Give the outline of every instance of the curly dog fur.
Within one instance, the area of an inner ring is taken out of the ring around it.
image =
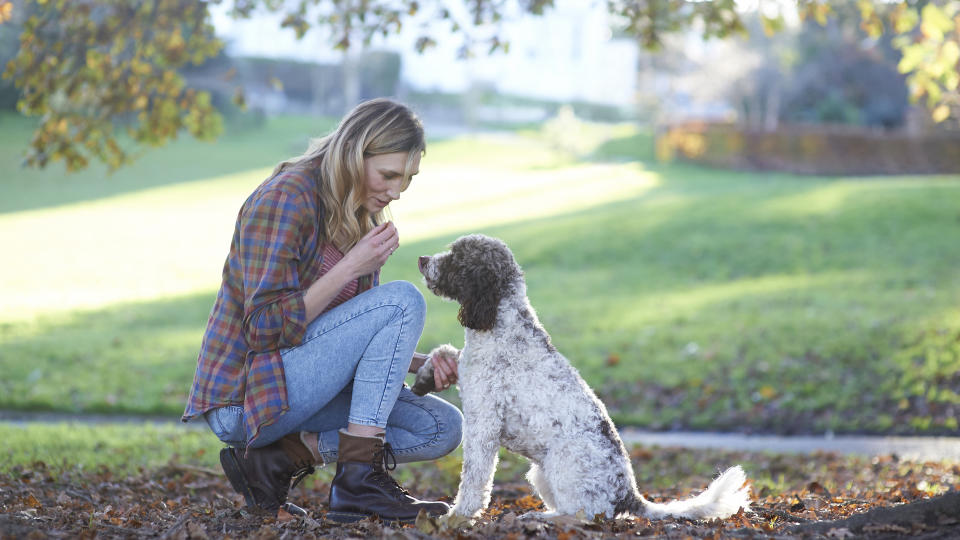
[[[451,514],[474,519],[489,503],[499,446],[529,458],[532,465],[527,477],[548,509],[548,514],[604,514],[609,517],[631,514],[654,518],[670,516],[696,519],[723,518],[749,507],[749,493],[741,467],[730,467],[696,498],[662,504],[649,502],[639,494],[628,454],[602,402],[552,343],[527,298],[523,272],[504,242],[481,235],[468,235],[455,241],[448,252],[420,258],[419,267],[431,292],[460,303],[459,320],[465,328],[465,343],[459,359],[459,384],[464,416],[463,466],[461,483]],[[431,365],[423,366],[414,387],[425,392],[432,386]],[[433,353],[456,356],[456,349],[447,344]]]

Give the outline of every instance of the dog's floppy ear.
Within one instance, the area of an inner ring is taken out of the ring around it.
[[[459,238],[451,247],[452,258],[455,262],[455,271],[458,294],[454,295],[461,305],[458,315],[459,322],[466,328],[484,331],[490,330],[495,326],[499,304],[510,284],[518,278],[519,268],[514,260],[513,255],[502,241],[480,235],[472,235]]]
[[[489,270],[482,268],[470,273],[475,277],[469,283],[469,289],[460,301],[461,305],[458,315],[458,320],[464,327],[476,330],[486,331],[492,329],[495,323],[499,304],[502,296],[501,284]]]

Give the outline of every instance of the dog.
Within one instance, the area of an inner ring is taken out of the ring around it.
[[[741,466],[729,467],[700,494],[685,500],[662,503],[649,502],[638,491],[628,453],[604,406],[578,372],[554,346],[527,298],[523,272],[505,242],[482,235],[467,235],[456,240],[447,252],[419,258],[418,265],[428,288],[436,295],[460,303],[458,319],[466,331],[462,352],[447,344],[432,351],[430,356],[443,355],[458,359],[458,382],[464,415],[462,476],[458,492],[449,516],[471,523],[489,504],[500,445],[527,458],[532,465],[526,477],[548,510],[537,517],[584,514],[591,518],[599,514],[612,518],[632,515],[655,519],[667,517],[698,519],[724,518],[750,508],[749,488]],[[418,371],[413,389],[423,394],[433,388],[432,365],[428,360]]]

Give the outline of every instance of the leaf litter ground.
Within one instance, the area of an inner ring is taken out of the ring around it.
[[[902,462],[895,457],[867,458],[827,454],[801,455],[637,447],[631,452],[641,491],[650,499],[663,500],[689,496],[704,488],[713,469],[736,463],[743,464],[750,478],[754,504],[753,511],[710,522],[675,520],[652,521],[642,518],[607,520],[584,516],[542,520],[520,519],[520,515],[543,508],[521,477],[522,463],[517,464],[513,477],[495,484],[491,506],[471,530],[446,529],[433,520],[423,518],[415,525],[391,528],[373,518],[347,526],[325,520],[329,471],[293,491],[290,499],[310,510],[309,517],[281,521],[247,512],[240,497],[233,493],[220,471],[177,463],[119,478],[105,468],[94,471],[55,469],[39,462],[29,467],[17,467],[0,477],[0,538],[297,538],[558,538],[562,539],[623,537],[694,538],[940,538],[960,535],[960,505],[956,500],[960,477],[960,463]],[[457,480],[449,465],[416,464],[404,483],[419,496],[449,500]]]

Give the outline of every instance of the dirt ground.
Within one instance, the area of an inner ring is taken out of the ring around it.
[[[705,522],[678,520],[651,521],[644,518],[612,519],[565,517],[552,520],[518,519],[523,513],[543,508],[524,482],[496,483],[491,506],[473,528],[461,530],[446,529],[433,520],[421,519],[415,526],[389,527],[374,519],[345,526],[325,520],[328,486],[321,478],[293,491],[290,499],[309,510],[310,517],[281,521],[247,512],[240,496],[233,493],[220,471],[175,464],[119,479],[108,471],[53,471],[41,462],[0,477],[0,538],[126,538],[157,537],[169,539],[208,538],[347,538],[370,537],[401,538],[557,538],[561,539],[625,537],[644,538],[931,538],[960,537],[960,464],[899,462],[896,458],[853,459],[832,454],[798,455],[774,455],[757,453],[724,453],[721,460],[745,463],[752,477],[766,479],[760,488],[752,484],[754,507],[728,519]],[[632,453],[641,486],[645,475],[663,473],[685,478],[692,462],[717,462],[716,452],[669,449],[641,449]],[[681,487],[643,493],[652,500],[663,500],[688,496],[705,486],[694,483],[705,479],[694,476]],[[417,477],[417,486],[407,485],[420,496],[449,500],[451,493],[441,493],[428,474]]]

